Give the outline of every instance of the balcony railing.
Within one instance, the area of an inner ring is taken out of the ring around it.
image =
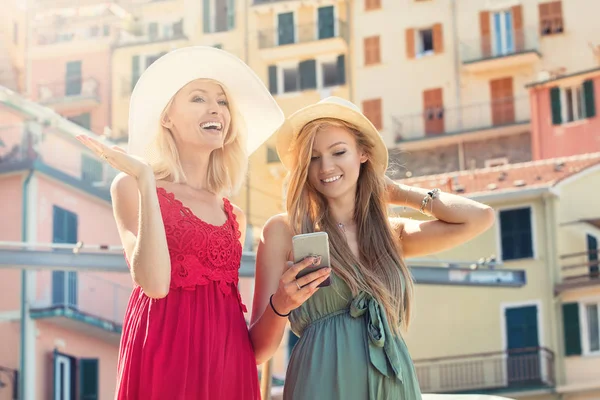
[[[413,139],[481,130],[530,122],[530,106],[528,96],[522,97],[513,97],[497,99],[490,102],[479,103],[455,108],[435,108],[427,110],[422,113],[408,115],[397,117],[392,117],[396,136],[396,142]]]
[[[525,28],[517,30],[511,30],[501,35],[494,34],[481,36],[472,40],[460,43],[461,59],[463,63],[471,63],[484,60],[509,56],[530,52],[537,52],[539,48],[539,30],[536,28]]]
[[[42,270],[37,272],[36,277],[37,289],[35,299],[32,303],[32,310],[39,311],[67,310],[86,319],[93,319],[116,326],[120,330],[123,320],[125,311],[132,288],[122,283],[129,279],[128,274],[118,273],[105,274],[90,272],[77,272]]]
[[[47,104],[84,99],[100,101],[99,90],[99,82],[94,78],[89,77],[87,78],[80,78],[70,79],[62,81],[38,85],[38,95],[40,103]]]
[[[423,360],[415,360],[415,365],[421,389],[425,393],[460,393],[471,392],[484,393],[499,390],[517,390],[531,388],[553,387],[555,383],[554,358],[553,352],[545,348],[528,348],[499,352],[487,353]]]
[[[336,20],[333,27],[327,27],[331,29],[320,29],[317,23],[306,24],[291,26],[281,26],[276,29],[261,30],[258,34],[259,48],[264,49],[293,44],[307,43],[339,37],[346,40],[348,36],[347,31],[347,26],[346,21]]]
[[[557,285],[556,291],[561,292],[570,289],[598,285],[600,286],[600,262],[598,259],[600,256],[600,250],[592,250],[590,251],[566,254],[561,256],[561,260],[565,260],[566,265],[562,266],[561,271],[562,282]]]

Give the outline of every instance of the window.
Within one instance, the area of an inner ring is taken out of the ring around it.
[[[423,102],[425,133],[426,136],[431,135],[435,135],[444,133],[444,116],[443,93],[442,88],[438,88],[434,89],[426,90],[423,93]]]
[[[373,37],[368,37],[364,39],[364,51],[365,65],[372,65],[381,63],[380,44],[380,36],[371,36]]]
[[[405,34],[406,38],[406,50],[407,58],[412,59],[425,56],[442,53],[443,51],[443,41],[442,24],[438,23],[431,27],[416,29],[413,28],[407,29]]]
[[[52,273],[52,304],[56,306],[69,307],[76,308],[78,303],[78,285],[77,272],[68,271],[54,270]],[[75,244],[78,240],[78,218],[76,214],[60,207],[53,206],[53,243],[70,244]]]
[[[158,23],[154,22],[148,24],[148,37],[150,40],[154,40],[158,38],[159,32],[158,28]]]
[[[272,147],[267,147],[267,163],[276,163],[280,162],[280,160],[277,151]]]
[[[589,354],[600,353],[600,302],[592,303],[583,304],[583,319],[582,323],[583,331],[583,349],[585,354]]]
[[[287,12],[278,14],[277,29],[277,40],[278,45],[285,45],[295,43],[295,37],[294,12]]]
[[[499,216],[500,235],[502,260],[506,261],[524,259],[533,257],[532,209],[528,206],[523,208],[505,210],[501,210]]]
[[[82,84],[82,65],[81,61],[75,61],[66,63],[65,88],[65,96],[76,96],[81,94]]]
[[[332,38],[335,36],[335,27],[334,6],[326,6],[318,8],[318,40]]]
[[[229,31],[235,28],[235,0],[203,0],[203,29],[204,33],[212,33]]]
[[[499,126],[514,123],[515,121],[515,105],[513,91],[513,77],[504,77],[506,78],[501,78],[490,80],[491,108],[492,122],[493,126]]]
[[[103,177],[103,165],[100,161],[85,154],[82,154],[82,160],[81,179],[89,183],[98,182],[102,181]]]
[[[376,129],[383,129],[382,114],[382,101],[379,97],[379,99],[375,99],[365,100],[362,102],[363,114],[372,122]]]
[[[381,0],[365,0],[365,11],[367,11],[376,10],[381,8]]]
[[[55,350],[53,354],[53,370],[51,371],[53,378],[53,400],[71,400],[78,399],[93,400],[98,399],[99,385],[99,360],[86,358],[78,359],[72,356],[61,353]]]
[[[294,64],[274,65],[269,66],[269,90],[274,95],[297,92],[306,90],[319,89],[345,84],[345,56],[340,54],[337,58],[321,59],[317,60],[313,59],[305,60],[299,63]]]
[[[594,86],[594,81],[588,80],[579,85],[559,88],[559,87],[552,88],[550,91],[552,119],[554,125],[595,117],[596,113]]]
[[[103,34],[105,37],[110,35],[111,29],[109,25],[104,25],[103,28]]]
[[[562,1],[556,1],[552,2],[539,4],[540,32],[541,36],[547,36],[562,33],[564,29],[563,24],[562,5]]]

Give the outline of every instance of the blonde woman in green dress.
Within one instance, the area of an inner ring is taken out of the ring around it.
[[[409,326],[413,283],[404,258],[435,253],[466,242],[489,228],[494,222],[494,211],[487,206],[462,197],[434,190],[397,185],[385,177],[388,161],[387,149],[378,131],[353,103],[333,97],[302,109],[290,116],[278,131],[277,149],[281,160],[290,172],[286,214],[274,216],[266,223],[258,249],[255,288],[250,334],[258,364],[268,361],[280,345],[288,318],[292,329],[300,338],[292,353],[285,379],[284,400],[339,400],[420,399],[421,395],[413,364],[402,336],[402,330]],[[309,259],[292,264],[292,236],[317,231],[327,231],[330,243],[331,266],[296,279],[298,272],[320,259]],[[388,203],[415,208],[431,216],[433,220],[421,221],[387,217]],[[328,277],[331,286],[317,287]]]

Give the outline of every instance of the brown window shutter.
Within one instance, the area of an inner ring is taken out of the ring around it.
[[[506,124],[515,122],[515,112],[513,92],[513,78],[509,77],[492,80],[490,82],[492,116],[492,122],[494,126]]]
[[[380,130],[383,128],[382,117],[382,103],[381,99],[376,99],[373,106],[374,110],[374,124],[377,129]]]
[[[490,19],[490,15],[488,11],[480,11],[480,26],[481,44],[482,58],[485,58],[491,56],[491,40]]]
[[[549,4],[549,11],[552,17],[552,25],[554,33],[564,32],[564,21],[562,11],[562,1],[556,1]]]
[[[444,118],[443,95],[442,88],[437,88],[423,91],[423,114],[425,130],[425,136],[445,133],[444,132]]]
[[[433,26],[433,43],[434,51],[437,55],[438,54],[443,52],[443,36],[442,25],[443,24],[439,23]]]
[[[367,11],[372,9],[373,7],[373,0],[365,0],[365,10]]]
[[[364,39],[365,65],[377,64],[381,62],[380,49],[380,41],[379,36],[369,37]]]
[[[542,35],[546,34],[544,32],[549,22],[548,19],[550,12],[549,7],[549,3],[541,3],[538,5],[539,13],[539,24],[540,34]]]
[[[370,57],[371,53],[370,46],[371,48],[371,42],[370,38],[364,38],[363,42],[364,52],[364,64],[369,66],[372,62]]]
[[[523,26],[523,22],[522,7],[521,5],[517,5],[512,7],[513,23],[514,27],[515,39],[515,48],[517,52],[525,50],[525,42],[524,38],[525,38]]]
[[[382,129],[382,118],[381,103],[381,99],[372,99],[370,100],[364,100],[362,103],[363,110],[363,114],[369,119],[378,130]]]
[[[415,57],[415,30],[411,28],[406,30],[406,54],[408,59],[414,59]]]
[[[373,43],[371,47],[373,63],[377,64],[381,63],[381,53],[380,42],[380,38],[381,37],[377,36],[373,38]]]

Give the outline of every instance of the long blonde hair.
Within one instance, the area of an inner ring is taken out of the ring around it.
[[[333,127],[343,128],[352,133],[356,139],[358,147],[370,157],[374,146],[372,139],[347,122],[335,119],[327,118],[313,121],[303,127],[292,146],[295,163],[290,173],[290,179],[287,194],[287,210],[290,224],[293,234],[308,233],[318,231],[325,231],[329,234],[330,246],[331,266],[334,272],[346,282],[355,296],[361,291],[369,293],[383,306],[393,333],[400,335],[400,327],[407,328],[410,320],[413,291],[413,280],[404,261],[398,235],[394,234],[388,218],[384,177],[379,174],[369,160],[362,164],[357,186],[355,201],[354,220],[357,226],[358,245],[360,254],[358,260],[353,254],[337,224],[330,214],[325,197],[313,188],[308,181],[308,173],[315,137],[319,131]]]
[[[220,85],[226,95],[231,116],[231,122],[222,147],[212,151],[209,160],[207,175],[208,190],[215,193],[231,195],[238,191],[246,175],[248,162],[248,156],[246,150],[246,143],[247,137],[243,119],[236,108],[234,100],[227,94],[227,88],[219,82],[205,79],[202,80]],[[150,145],[149,150],[158,153],[159,157],[152,157],[150,162],[157,180],[165,180],[176,183],[185,183],[187,179],[181,165],[178,151],[171,130],[161,125],[173,102],[174,96],[162,112],[157,134],[154,141]]]

